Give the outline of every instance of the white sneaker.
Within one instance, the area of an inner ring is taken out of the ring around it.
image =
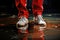
[[[28,27],[28,19],[24,17],[21,17],[21,18],[17,23],[16,25],[17,29],[20,29],[22,33],[25,33],[25,29],[26,31]]]
[[[45,27],[46,29],[46,23],[43,19],[41,15],[36,16],[38,17],[34,17],[34,19],[37,23],[38,24],[40,25],[40,28],[38,29],[43,30]]]
[[[38,14],[37,19],[38,24],[41,24],[46,25],[46,23],[43,19],[41,15],[39,15]]]

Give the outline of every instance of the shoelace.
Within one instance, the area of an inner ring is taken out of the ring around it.
[[[42,18],[42,16],[38,16],[38,18],[36,19],[44,21]]]

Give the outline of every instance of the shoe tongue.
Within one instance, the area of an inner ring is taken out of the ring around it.
[[[43,21],[43,19],[41,15],[39,15],[38,18],[39,19]]]

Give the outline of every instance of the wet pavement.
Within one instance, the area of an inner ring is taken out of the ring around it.
[[[14,15],[9,17],[4,18],[0,18],[0,40],[18,40],[18,35],[17,30],[15,25],[17,21],[17,19],[18,18],[14,17]],[[58,19],[53,17],[49,18],[50,17],[45,17],[47,24],[49,27],[48,28],[50,28],[50,29],[48,29],[44,30],[45,36],[45,40],[60,40],[60,21],[59,17]],[[54,25],[59,26],[59,28],[53,28],[51,29],[50,27],[51,27],[55,26],[54,27],[56,26]],[[31,17],[30,20],[33,20],[31,18],[33,17]],[[52,23],[51,25],[49,24]]]
[[[48,29],[46,30],[45,31],[45,39],[48,40],[60,40],[60,30],[58,29]]]
[[[0,40],[18,40],[17,30],[15,26],[13,25],[9,25],[11,26],[1,27],[0,28]],[[44,31],[45,35],[45,40],[60,40],[60,29],[47,29]]]

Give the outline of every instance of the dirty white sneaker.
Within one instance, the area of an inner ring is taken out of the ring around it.
[[[39,15],[38,14],[37,19],[38,24],[41,24],[46,25],[46,23],[43,19],[41,15]]]
[[[37,15],[39,16],[33,18],[34,21],[39,25],[40,25],[40,28],[38,29],[43,30],[46,28],[46,23],[43,19],[41,15]]]
[[[46,29],[46,23],[40,14],[39,16],[38,14],[37,19],[37,23],[40,24],[40,30],[44,30],[45,27]]]
[[[16,25],[17,29],[20,29],[22,33],[26,33],[26,31],[28,27],[28,19],[25,17],[21,17],[21,18],[17,23]]]

